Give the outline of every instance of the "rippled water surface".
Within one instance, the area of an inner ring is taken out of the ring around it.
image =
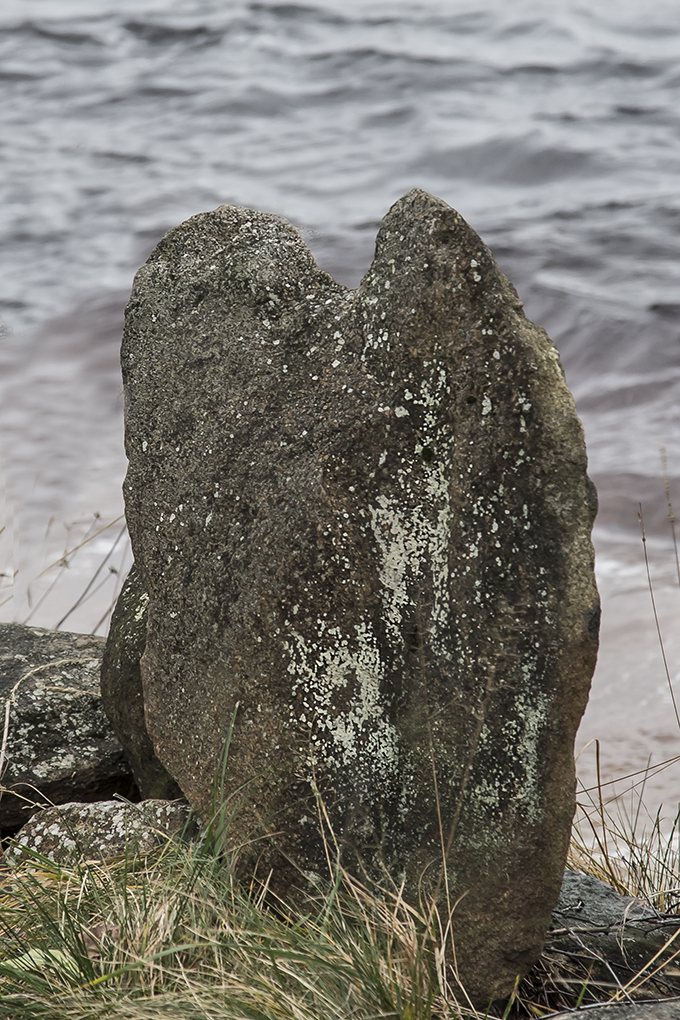
[[[119,532],[117,524],[83,546],[49,592],[58,567],[35,579],[50,563],[122,512],[120,487],[125,469],[118,353],[122,311],[134,271],[166,229],[192,214],[228,201],[282,214],[299,227],[321,265],[342,282],[355,286],[370,261],[377,223],[393,201],[416,184],[455,206],[485,239],[523,297],[529,316],[543,325],[557,343],[586,428],[591,468],[602,500],[595,540],[604,606],[602,654],[579,744],[599,735],[609,772],[622,772],[677,753],[680,742],[655,633],[637,530],[637,501],[643,501],[652,565],[672,675],[680,674],[680,595],[673,587],[674,556],[668,542],[659,445],[666,446],[670,486],[680,506],[680,8],[676,1],[650,4],[642,0],[441,2],[326,0],[304,4],[213,0],[4,0],[0,8],[0,318],[0,410],[7,527],[0,540],[7,576],[1,615],[53,627],[77,599]],[[105,616],[118,574],[126,567],[124,534],[83,601],[63,625],[89,631]],[[654,781],[654,795],[677,801],[677,776],[667,771]],[[592,774],[588,750],[582,760],[584,777]]]

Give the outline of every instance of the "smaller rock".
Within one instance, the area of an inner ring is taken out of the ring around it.
[[[651,919],[658,920],[660,914],[644,901],[620,894],[610,885],[593,876],[567,869],[565,873],[559,898],[555,911],[558,919],[575,926],[591,925],[599,928],[608,926],[615,927],[622,924]]]
[[[587,1008],[581,1011],[573,1011],[557,1014],[551,1014],[551,1020],[571,1020],[575,1017],[583,1015],[587,1020],[680,1020],[680,999],[675,998],[670,1000],[663,1000],[641,1003],[623,1003],[607,1004]]]
[[[18,863],[26,850],[35,851],[56,863],[65,864],[76,858],[103,860],[123,855],[127,852],[137,855],[151,852],[170,838],[176,838],[183,833],[188,836],[196,834],[197,826],[191,822],[191,810],[185,801],[147,800],[137,804],[118,800],[95,803],[69,803],[40,811],[20,830],[5,852],[6,863]]]
[[[149,597],[134,563],[124,583],[113,614],[101,669],[101,690],[103,706],[117,738],[125,748],[135,781],[142,797],[174,799],[182,797],[182,791],[158,759],[146,727],[140,661],[145,648]]]
[[[116,793],[132,798],[136,792],[129,764],[103,709],[100,688],[100,670],[105,640],[95,636],[45,630],[16,624],[0,624],[0,830],[6,833],[18,830],[39,807],[73,801],[96,801],[112,797]]]
[[[552,949],[582,955],[585,951],[593,960],[592,977],[598,981],[611,982],[613,973],[624,984],[648,964],[680,926],[680,917],[661,914],[643,901],[619,894],[613,887],[592,876],[566,869],[561,890],[548,933],[548,944]],[[655,967],[660,965],[680,948],[678,939],[655,960]],[[665,974],[662,982],[672,992],[680,990],[680,981]],[[680,1018],[680,1010],[672,1016]]]

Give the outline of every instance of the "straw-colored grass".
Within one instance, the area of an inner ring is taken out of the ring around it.
[[[407,905],[396,888],[367,888],[331,862],[329,877],[300,905],[282,903],[269,892],[266,880],[245,885],[238,879],[238,854],[229,850],[227,807],[216,795],[216,815],[199,840],[171,839],[152,855],[58,865],[32,851],[0,871],[0,1020],[73,1020],[179,1018],[190,1020],[355,1020],[466,1020],[478,1017],[445,967],[447,930],[433,904]],[[614,884],[620,891],[640,895],[665,912],[678,914],[679,861],[674,834],[664,833],[659,821],[649,835],[602,811],[602,798],[595,797],[575,830],[570,863]],[[669,968],[674,965],[671,944],[662,959],[652,960],[625,982],[593,977],[593,959],[566,954],[551,940],[531,974],[518,984],[510,1000],[488,1009],[489,1017],[534,1018],[587,1003],[669,994]]]
[[[234,878],[235,862],[219,841],[208,837],[198,842],[170,841],[153,856],[60,867],[35,854],[4,873],[0,881],[0,1017],[15,1020],[26,1018],[123,1018],[131,1020],[154,1017],[210,1020],[328,1020],[388,1017],[421,1020],[462,1016],[442,968],[442,934],[437,914],[408,908],[396,891],[370,892],[341,870],[301,909],[292,909],[268,896],[266,884],[245,888]]]

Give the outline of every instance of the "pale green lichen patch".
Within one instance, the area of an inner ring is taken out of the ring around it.
[[[492,819],[510,810],[532,825],[537,825],[544,821],[542,778],[542,764],[540,759],[541,741],[544,737],[550,714],[550,704],[546,693],[528,686],[526,691],[519,691],[513,699],[512,716],[499,727],[498,736],[493,735],[486,724],[480,732],[479,752],[484,761],[484,774],[473,783],[470,792],[471,810]]]
[[[319,620],[319,636],[331,641],[330,647],[308,642],[287,622],[290,640],[283,645],[290,655],[288,670],[293,679],[291,691],[294,701],[290,708],[291,721],[309,727],[309,743],[304,746],[310,781],[316,773],[350,768],[365,781],[369,791],[371,780],[385,782],[396,769],[399,755],[397,730],[389,720],[383,685],[385,669],[381,660],[377,642],[370,625],[363,621],[355,626],[354,636],[343,635],[336,627],[325,630],[325,621]]]

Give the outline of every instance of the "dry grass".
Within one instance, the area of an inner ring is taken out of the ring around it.
[[[19,568],[7,565],[0,575],[0,609],[13,603],[17,591],[21,592],[20,604],[28,606],[15,616],[23,613],[22,624],[35,624],[36,620],[53,629],[74,629],[94,634],[105,633],[123,581],[132,562],[129,538],[122,514],[106,523],[98,512],[89,517],[64,524],[65,536],[63,551],[26,584],[24,594]],[[13,564],[15,551],[4,527],[0,527],[0,551],[4,563]],[[54,549],[53,521],[49,521],[44,540]]]
[[[330,875],[300,909],[272,898],[266,882],[245,886],[237,880],[238,858],[228,847],[228,808],[216,794],[217,813],[200,841],[171,841],[152,855],[59,866],[35,853],[0,873],[0,1020],[44,1017],[57,1020],[183,1018],[194,1020],[320,1020],[396,1018],[403,1020],[480,1020],[445,967],[448,931],[433,904],[421,903],[418,909],[405,903],[398,888],[369,889],[334,864],[329,848]],[[626,978],[601,976],[593,953],[565,951],[557,935],[550,939],[538,964],[506,1003],[496,1004],[488,1016],[511,1018],[537,1017],[589,1003],[663,995],[673,991],[668,976],[673,947]],[[678,857],[674,842],[658,826],[647,836],[608,815],[596,817],[603,803],[597,796],[591,803],[596,839],[586,839],[586,830],[575,829],[571,863],[614,883],[622,891],[639,893],[666,910],[677,912]]]
[[[170,842],[153,857],[59,867],[35,855],[1,877],[0,1018],[144,1018],[302,1020],[393,1017],[408,1020],[462,1017],[467,1011],[458,1007],[442,966],[444,934],[435,911],[417,911],[405,904],[397,890],[370,891],[341,870],[309,901],[305,911],[292,909],[268,897],[266,885],[244,888],[234,879],[235,862],[220,841],[209,837],[198,843]]]

